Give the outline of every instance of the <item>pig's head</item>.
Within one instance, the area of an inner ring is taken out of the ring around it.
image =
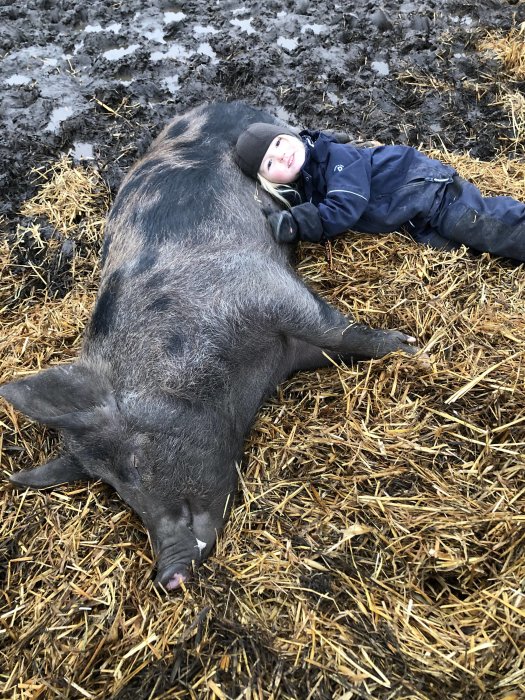
[[[11,479],[16,485],[41,488],[81,479],[96,478],[110,484],[141,518],[149,531],[157,558],[157,584],[171,591],[186,580],[193,564],[199,564],[208,556],[227,517],[236,482],[235,459],[231,437],[219,430],[217,419],[209,409],[169,395],[148,396],[125,390],[115,391],[103,373],[79,363],[49,369],[27,378],[0,387],[1,395],[30,418],[60,430],[63,434],[66,451],[64,455],[33,470],[24,470],[12,475]]]

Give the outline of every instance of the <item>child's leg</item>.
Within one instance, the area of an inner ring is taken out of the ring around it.
[[[455,242],[440,235],[435,228],[428,226],[417,226],[411,221],[402,229],[407,233],[418,243],[425,245],[438,250],[449,251],[459,248],[460,244]]]
[[[431,223],[440,235],[454,242],[462,243],[479,251],[487,252],[525,262],[525,205],[510,197],[483,197],[475,185],[457,176],[446,189],[441,207]]]

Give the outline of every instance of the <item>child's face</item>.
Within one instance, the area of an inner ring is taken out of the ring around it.
[[[258,172],[269,181],[276,184],[287,184],[296,180],[300,173],[301,168],[305,160],[305,147],[300,138],[288,135],[279,135],[272,141],[263,158]]]

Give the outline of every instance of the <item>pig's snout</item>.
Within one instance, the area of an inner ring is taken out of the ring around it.
[[[173,542],[164,542],[159,551],[157,573],[155,584],[166,591],[174,591],[190,578],[193,566],[198,566],[204,560],[203,550],[209,550],[206,543],[198,539],[189,528],[184,528],[182,532],[180,528],[177,534],[178,538]]]
[[[179,565],[175,565],[158,572],[155,583],[158,587],[168,591],[173,591],[179,588],[181,584],[186,582],[190,576],[188,567],[182,567]]]
[[[216,512],[192,509],[188,502],[183,502],[175,514],[164,513],[145,520],[152,537],[157,558],[157,575],[155,581],[156,585],[166,591],[176,590],[191,577],[193,566],[199,566],[207,558],[215,545],[217,533],[222,526],[230,496],[219,498],[214,506]]]
[[[202,551],[207,548],[207,544],[195,537],[194,554],[188,566],[179,562],[171,564],[167,564],[163,565],[159,563],[158,572],[155,582],[157,586],[161,587],[168,591],[172,591],[178,588],[191,577],[190,569],[193,564],[198,565],[202,560]]]

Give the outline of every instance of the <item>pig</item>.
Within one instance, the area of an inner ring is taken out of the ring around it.
[[[37,468],[15,472],[10,479],[19,487],[44,488],[75,480],[99,479],[109,484],[140,517],[149,532],[156,557],[156,584],[167,592],[178,588],[210,553],[227,519],[237,485],[237,465],[241,462],[244,440],[262,403],[284,379],[295,372],[325,366],[335,359],[376,358],[395,351],[416,354],[415,338],[399,331],[374,329],[342,314],[309,289],[290,264],[292,246],[274,242],[265,215],[278,206],[234,165],[233,150],[238,134],[255,121],[279,123],[274,117],[241,102],[205,104],[173,119],[124,179],[108,217],[103,245],[100,287],[93,312],[86,328],[78,359],[0,386],[0,395],[30,418],[60,431],[63,441],[62,455]]]

